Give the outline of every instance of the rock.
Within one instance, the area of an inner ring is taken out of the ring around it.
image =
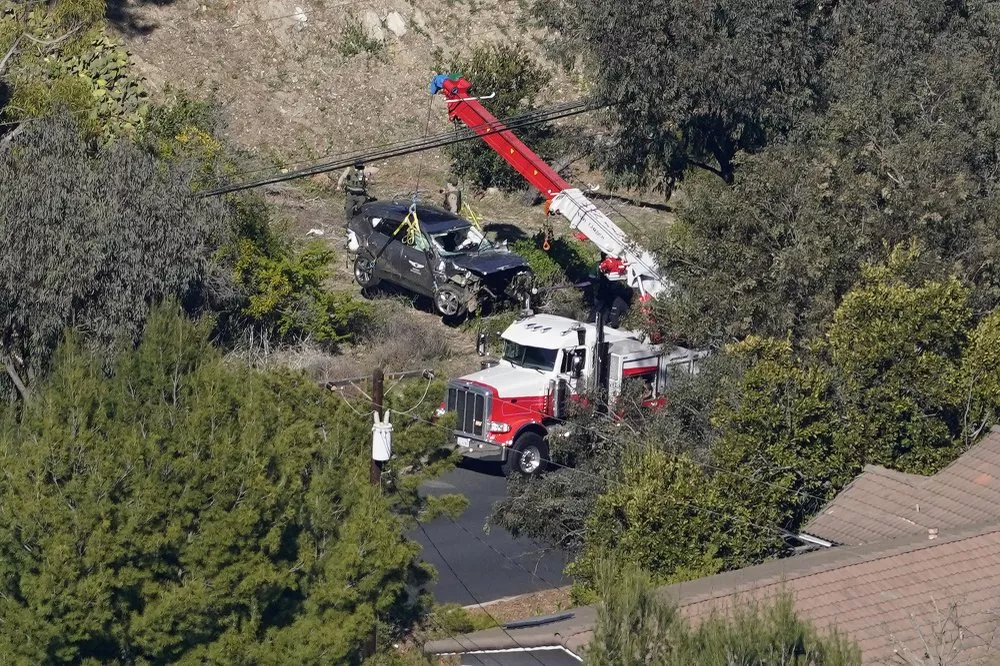
[[[309,180],[320,187],[327,188],[331,186],[332,182],[329,176],[325,173],[321,173],[310,176]]]
[[[308,21],[308,17],[301,7],[297,6],[295,8],[295,14],[292,18],[296,21],[295,26],[294,25],[296,31],[300,31],[305,29]]]
[[[412,21],[415,26],[422,30],[427,30],[427,18],[423,11],[418,8],[414,8],[411,18]]]
[[[385,17],[385,27],[398,38],[402,38],[408,31],[406,25],[406,21],[398,11],[392,11]]]
[[[361,20],[363,29],[367,38],[379,41],[384,41],[386,36],[382,21],[378,14],[373,9],[367,9],[362,13]]]

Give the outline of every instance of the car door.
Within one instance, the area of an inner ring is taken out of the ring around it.
[[[583,392],[586,386],[586,378],[588,375],[588,370],[586,366],[587,359],[586,348],[581,346],[563,349],[560,371],[560,377],[566,380],[567,384],[573,394],[578,394]]]
[[[434,259],[428,240],[418,229],[412,234],[404,234],[398,243],[397,260],[392,263],[398,271],[402,285],[418,293],[429,295],[434,295],[433,275],[431,263]]]
[[[366,253],[375,259],[376,272],[381,276],[391,279],[395,277],[394,273],[389,269],[391,262],[386,260],[393,252],[393,244],[397,242],[389,236],[400,223],[387,218],[374,216],[366,218],[365,223],[371,230],[360,241]]]

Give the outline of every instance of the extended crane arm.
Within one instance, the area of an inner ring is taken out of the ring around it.
[[[573,187],[502,124],[470,93],[471,83],[462,77],[453,78],[447,75],[437,75],[431,82],[430,93],[443,92],[449,104],[449,119],[460,121],[474,130],[485,142],[549,200],[549,210],[560,213],[569,221],[571,227],[595,244],[606,257],[599,267],[609,279],[623,280],[639,291],[642,299],[654,297],[669,289],[670,285],[659,274],[655,258],[647,251],[635,244],[622,229],[600,210],[577,188]]]

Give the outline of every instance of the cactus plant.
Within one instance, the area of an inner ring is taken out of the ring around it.
[[[129,54],[119,42],[104,34],[99,24],[81,32],[80,37],[63,40],[53,45],[42,55],[26,52],[11,69],[10,77],[14,90],[8,115],[16,117],[45,114],[58,105],[91,120],[90,125],[105,143],[122,134],[132,134],[141,127],[150,107],[141,76],[137,75],[131,65]],[[22,22],[27,32],[42,40],[52,40],[66,33],[59,17],[51,10],[37,6],[24,14],[16,3],[0,1],[0,38],[5,38],[7,31],[1,28]],[[70,89],[74,93],[68,98],[62,98],[56,93]],[[90,94],[79,95],[81,84]],[[88,0],[79,3],[82,10],[86,9]],[[55,84],[70,81],[77,82],[68,86]],[[18,109],[20,114],[10,114],[10,109]]]

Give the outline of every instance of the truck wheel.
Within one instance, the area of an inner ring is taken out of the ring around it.
[[[464,294],[458,289],[450,285],[442,285],[437,289],[434,299],[435,307],[440,314],[447,319],[456,319],[465,313],[466,306],[464,300]]]
[[[534,432],[528,431],[518,436],[508,452],[507,458],[503,464],[503,472],[505,476],[511,476],[517,474],[525,476],[535,476],[544,471],[549,453],[547,444],[542,436]]]
[[[355,259],[353,269],[354,277],[359,286],[364,290],[370,290],[377,286],[379,281],[375,274],[375,262],[371,259],[362,255],[358,255]]]

